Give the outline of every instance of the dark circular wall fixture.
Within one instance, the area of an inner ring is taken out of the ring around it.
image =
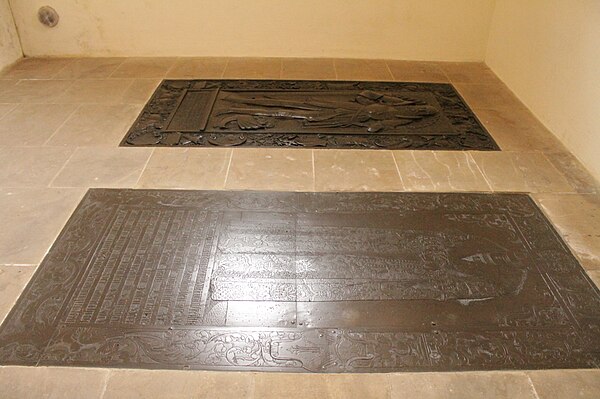
[[[42,6],[38,11],[38,20],[44,25],[49,27],[53,27],[57,25],[59,21],[59,16],[55,9],[49,6]]]

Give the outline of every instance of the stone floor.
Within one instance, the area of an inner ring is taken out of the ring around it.
[[[25,59],[0,75],[0,317],[4,318],[88,187],[115,187],[239,190],[354,191],[428,191],[529,192],[550,218],[596,284],[600,285],[600,187],[578,162],[483,64],[352,60],[177,58],[101,58],[97,59]],[[450,82],[456,87],[504,151],[500,152],[471,152],[250,149],[197,148],[187,149],[120,148],[116,147],[161,79],[166,78],[253,78],[375,80]],[[484,398],[600,398],[600,371],[593,370],[355,375],[324,375],[251,373],[190,372],[57,368],[0,367],[0,398],[44,397],[59,398],[156,398],[181,397],[208,398]]]

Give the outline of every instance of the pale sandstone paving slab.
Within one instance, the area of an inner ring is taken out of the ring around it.
[[[356,60],[336,59],[334,62],[336,78],[342,80],[377,80],[381,81],[394,80],[388,66],[384,60]]]
[[[186,58],[178,59],[171,69],[167,72],[167,79],[190,79],[194,78],[199,79],[207,79],[222,78],[228,62],[228,58],[216,57],[212,58],[204,57],[200,57],[196,58]]]
[[[72,63],[72,59],[48,58],[25,58],[16,63],[3,72],[1,76],[4,79],[48,79],[57,78],[59,73],[69,65]]]
[[[116,146],[121,138],[135,118],[141,107],[133,104],[117,105],[95,104],[84,104],[79,107],[59,129],[46,142],[46,146]]]
[[[22,367],[0,367],[0,384],[1,388],[0,395],[3,399],[42,398],[61,399],[102,398],[109,370],[74,369],[70,368]]]
[[[47,187],[74,152],[72,148],[27,147],[0,147],[0,183],[0,187]]]
[[[539,151],[548,153],[551,152],[566,152],[565,148],[558,138],[551,133],[529,110],[521,106],[517,106],[509,109],[475,109],[474,111],[480,121],[486,128],[494,138],[503,151],[519,151],[524,152]]]
[[[223,74],[223,78],[230,79],[277,79],[281,78],[282,60],[278,58],[230,58],[228,61]]]
[[[184,371],[152,371],[130,370],[110,371],[103,399],[147,399],[184,398],[207,399],[249,399],[261,396],[254,396],[254,375],[249,373],[228,373]]]
[[[0,264],[37,264],[41,261],[84,193],[83,189],[14,188],[2,188],[0,192],[0,218],[3,222],[3,227],[0,231]]]
[[[471,155],[492,189],[496,191],[502,191],[545,192],[572,193],[577,190],[564,175],[554,167],[544,154],[537,152],[472,152]]]
[[[2,322],[14,304],[36,269],[36,265],[25,265],[21,266],[9,265],[0,265],[0,324]]]
[[[391,399],[401,399],[405,398],[418,399],[478,399],[482,398],[491,399],[538,399],[526,373],[509,373],[495,372],[493,373],[451,373],[435,374],[431,373],[413,374],[394,374],[389,376],[392,393]]]
[[[490,191],[491,189],[476,163],[469,153],[463,152],[394,151],[393,153],[402,182],[407,191],[432,191],[437,192],[466,191]]]
[[[223,189],[231,159],[232,149],[217,148],[209,149],[168,149],[158,148],[154,151],[137,184],[137,188],[161,188],[184,189]]]
[[[553,164],[556,169],[560,171],[577,193],[587,194],[600,193],[600,184],[573,155],[565,151],[561,152],[545,153],[546,158]]]
[[[104,79],[109,77],[125,60],[125,58],[111,57],[100,57],[96,58],[85,58],[73,59],[53,77],[56,79]]]
[[[600,371],[596,370],[587,370],[557,371],[548,371],[530,372],[528,374],[533,384],[539,399],[596,399],[600,397]]]
[[[331,80],[336,79],[336,68],[335,68],[333,59],[317,59],[295,58],[286,58],[282,59],[281,76],[282,79],[314,79]]]
[[[313,163],[311,150],[261,149],[234,149],[229,167],[225,188],[231,190],[264,190],[287,191],[312,191],[314,187],[313,178]]]
[[[75,82],[72,80],[20,80],[0,92],[0,103],[52,103],[70,87]]]
[[[99,148],[81,147],[76,149],[74,153],[51,183],[50,187],[78,187],[133,188],[138,181],[152,153],[152,149],[138,148],[134,149],[114,148],[105,147]]]
[[[314,150],[315,186],[315,191],[402,191],[404,187],[400,179],[391,151],[346,150]]]
[[[73,104],[19,104],[0,121],[0,142],[5,146],[42,146],[54,133],[73,113],[77,109],[77,105]]]
[[[133,83],[133,79],[78,79],[63,93],[54,100],[57,103],[64,103],[79,104],[83,103],[108,104],[121,103],[125,93]]]
[[[436,64],[441,68],[444,72],[452,83],[475,84],[503,84],[500,80],[489,67],[483,63],[473,62],[441,62]]]
[[[163,57],[134,57],[125,59],[109,76],[111,78],[164,78],[171,67],[175,64],[176,60],[175,58]]]
[[[540,206],[580,260],[586,270],[600,270],[600,195],[560,194],[549,194],[535,194],[534,198]]]
[[[4,103],[5,104],[0,104],[0,119],[2,118],[9,113],[15,108],[19,105],[18,104]],[[0,84],[1,86],[1,82]]]
[[[449,79],[440,66],[440,63],[432,62],[397,61],[393,60],[388,60],[386,62],[395,81],[422,82],[449,83]]]

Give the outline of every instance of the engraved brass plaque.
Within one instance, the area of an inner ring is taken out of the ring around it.
[[[560,368],[594,368],[600,364],[600,293],[532,200],[520,194],[302,193],[224,192],[90,189],[0,329],[0,364],[199,369],[271,370],[317,372],[361,372]]]
[[[498,150],[498,147],[451,85],[447,84],[383,82],[330,82],[324,81],[164,80],[122,142],[123,146],[235,146],[270,147],[378,148],[399,149]]]

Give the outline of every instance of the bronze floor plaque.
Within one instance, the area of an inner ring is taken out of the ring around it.
[[[425,83],[318,81],[229,80],[165,80],[158,88],[122,142],[121,146],[224,146],[393,149],[468,150],[499,150],[497,145],[456,91],[451,84]]]
[[[0,330],[0,364],[327,372],[362,372],[558,368],[594,368],[600,365],[600,293],[529,196],[516,194],[298,193],[225,192],[92,189],[80,204]]]

